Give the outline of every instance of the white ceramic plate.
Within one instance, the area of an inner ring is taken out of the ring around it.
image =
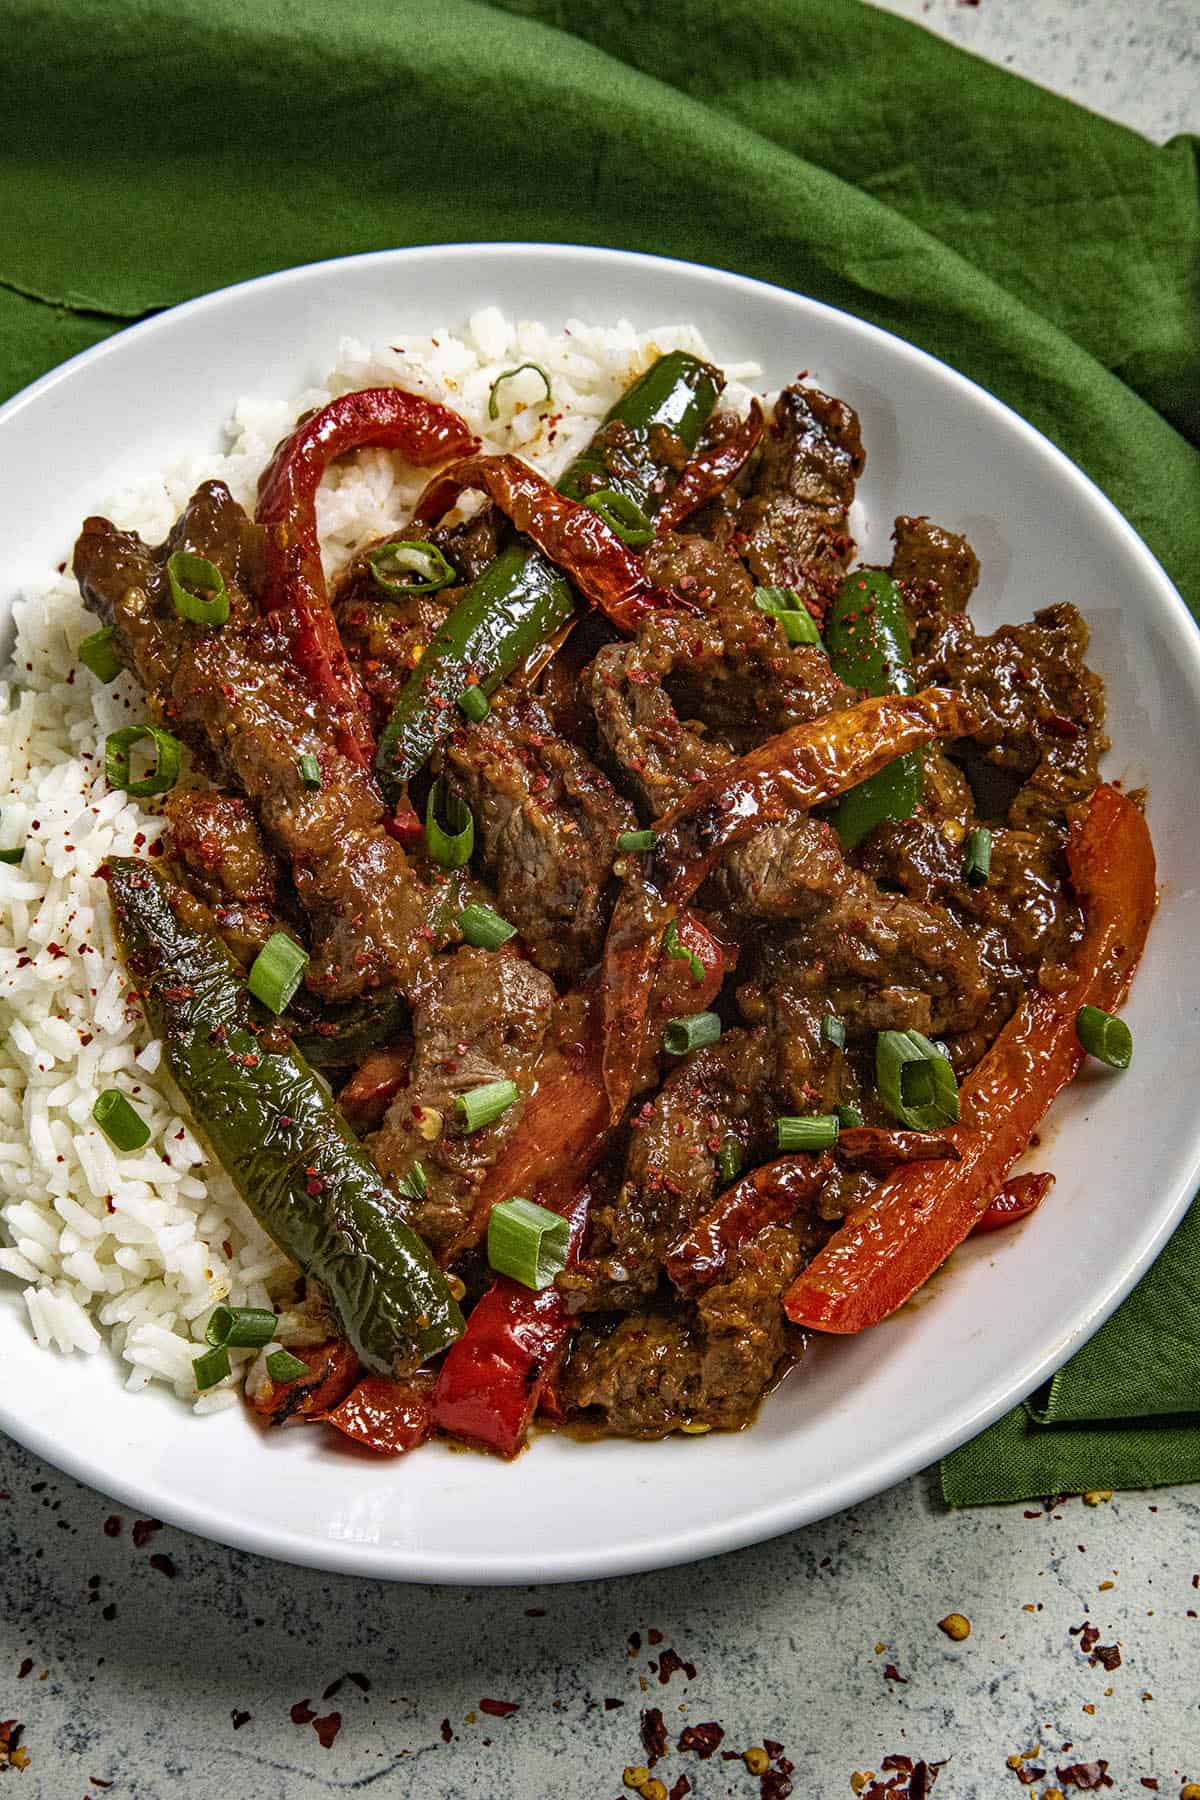
[[[65,1470],[143,1511],[248,1550],[350,1573],[475,1584],[590,1577],[635,1571],[738,1547],[823,1516],[890,1485],[984,1428],[1061,1364],[1100,1324],[1159,1252],[1195,1189],[1200,1169],[1200,961],[1195,952],[1200,635],[1159,565],[1101,493],[1038,433],[986,393],[911,346],[818,303],[726,273],[627,253],[500,243],[383,253],[291,271],[203,298],[121,334],[55,371],[0,410],[0,613],[68,552],[80,520],[126,478],[215,446],[237,396],[288,393],[327,369],[343,332],[371,342],[456,321],[486,302],[525,318],[697,322],[719,358],[757,357],[774,387],[800,370],[859,409],[869,457],[856,520],[863,555],[886,561],[892,516],[917,511],[970,535],[984,568],[973,616],[985,630],[1058,598],[1076,600],[1092,627],[1091,661],[1108,682],[1113,776],[1151,784],[1150,816],[1161,870],[1162,904],[1127,1012],[1138,1050],[1126,1076],[1089,1071],[1057,1105],[1039,1162],[1059,1177],[1051,1201],[1023,1227],[967,1245],[915,1303],[863,1338],[819,1342],[746,1433],[643,1445],[542,1436],[513,1466],[431,1445],[407,1460],[370,1462],[339,1452],[332,1433],[297,1430],[262,1436],[237,1410],[200,1421],[165,1393],[126,1394],[110,1357],[64,1358],[35,1348],[13,1285],[0,1290],[0,1427]]]

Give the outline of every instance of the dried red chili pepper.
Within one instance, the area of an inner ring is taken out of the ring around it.
[[[1001,1229],[1030,1215],[1045,1200],[1056,1180],[1052,1172],[1024,1173],[1008,1179],[974,1225],[972,1234],[977,1235]]]
[[[675,529],[693,513],[716,497],[735,479],[757,446],[764,427],[764,414],[756,398],[751,403],[749,414],[736,433],[721,443],[702,450],[685,465],[675,486],[654,519],[656,534]]]

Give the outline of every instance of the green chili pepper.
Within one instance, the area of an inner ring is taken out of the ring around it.
[[[885,569],[857,569],[844,578],[825,621],[824,640],[833,669],[849,686],[870,696],[915,691],[910,671],[910,642],[901,589]],[[843,795],[832,817],[844,850],[852,849],[882,820],[910,818],[924,791],[921,752],[909,752]]]
[[[376,767],[385,793],[391,800],[462,720],[457,702],[472,675],[486,697],[570,617],[576,604],[570,582],[525,537],[516,537],[460,595],[400,693],[379,743]],[[651,514],[664,498],[652,486],[662,467],[653,454],[655,428],[673,432],[690,452],[716,403],[722,380],[710,364],[680,350],[660,358],[616,403],[603,422],[624,424],[618,471],[608,467],[604,426],[559,481],[559,492],[580,500],[598,483],[629,498]]]
[[[290,1008],[294,1040],[307,1063],[320,1068],[345,1068],[360,1063],[373,1050],[395,1041],[407,1023],[409,1011],[403,1002],[393,997],[385,1000],[359,999],[324,1008],[319,1013],[309,1006],[309,998],[302,988]]]
[[[151,1028],[164,1042],[170,1070],[215,1156],[256,1216],[284,1252],[323,1287],[359,1357],[372,1369],[389,1374],[409,1372],[462,1335],[463,1318],[425,1244],[397,1215],[393,1199],[320,1081],[276,1022],[257,1024],[250,997],[221,941],[189,918],[190,897],[167,884],[142,860],[110,859],[108,875],[118,939]]]

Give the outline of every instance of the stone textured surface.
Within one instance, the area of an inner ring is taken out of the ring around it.
[[[716,1719],[725,1729],[722,1751],[780,1740],[798,1800],[833,1800],[890,1754],[940,1761],[936,1800],[990,1800],[1054,1786],[1056,1767],[1106,1758],[1115,1795],[1177,1794],[1200,1766],[1200,1489],[1125,1495],[1091,1509],[1079,1502],[947,1514],[927,1474],[856,1510],[761,1547],[687,1569],[587,1586],[481,1592],[390,1587],[273,1565],[166,1529],[134,1535],[134,1518],[0,1439],[0,1719],[19,1719],[28,1767],[0,1772],[4,1800],[179,1800],[306,1800],[323,1793],[371,1789],[383,1796],[617,1799],[625,1766],[645,1762],[638,1724],[643,1708],[661,1708],[673,1747],[656,1769],[668,1789],[685,1773],[697,1800],[761,1793],[743,1764],[676,1750],[684,1726]],[[885,0],[888,7],[1160,139],[1200,125],[1200,7],[1186,0]],[[1007,1760],[1038,1746],[1041,1777],[1023,1787]],[[971,1619],[970,1638],[954,1644],[936,1626],[952,1610]],[[327,1749],[308,1714],[341,1724]],[[666,1671],[657,1666],[668,1647],[695,1670]],[[479,1708],[483,1699],[517,1703],[506,1717]]]

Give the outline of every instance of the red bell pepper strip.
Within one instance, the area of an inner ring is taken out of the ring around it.
[[[912,695],[885,694],[790,729],[705,778],[656,827],[656,845],[638,873],[626,880],[607,932],[602,979],[605,1085],[614,1119],[620,1117],[628,1103],[646,1039],[649,999],[664,933],[677,908],[694,894],[728,847],[794,811],[810,809],[839,796],[905,752],[936,738],[966,736],[976,723],[967,703],[951,689],[931,688]]]
[[[538,1404],[547,1370],[556,1360],[574,1325],[553,1285],[536,1292],[506,1277],[499,1277],[471,1310],[466,1331],[444,1358],[433,1392],[433,1419],[437,1429],[484,1445],[506,1457],[514,1456],[522,1446]],[[542,1190],[539,1201],[570,1217],[569,1260],[574,1260],[582,1243],[590,1195],[580,1190],[555,1198]]]
[[[432,1382],[417,1379],[401,1382],[369,1373],[336,1405],[318,1417],[346,1437],[380,1454],[395,1455],[406,1453],[426,1440],[433,1430],[432,1407]]]
[[[655,517],[656,534],[675,529],[692,514],[720,494],[737,476],[757,446],[764,427],[764,415],[759,402],[755,398],[751,403],[749,414],[736,433],[722,443],[701,451],[685,465],[674,488]]]
[[[279,445],[259,480],[256,520],[264,529],[264,582],[260,606],[267,612],[285,609],[292,614],[293,656],[316,695],[339,714],[339,749],[371,769],[374,750],[367,701],[341,643],[327,595],[317,533],[315,497],[324,472],[334,458],[364,446],[398,449],[411,464],[426,466],[471,453],[479,443],[459,415],[431,400],[394,388],[379,387],[342,395],[306,419]]]
[[[1084,914],[1084,933],[1071,959],[1071,980],[1059,993],[1029,992],[960,1090],[961,1120],[947,1132],[961,1150],[961,1161],[949,1170],[928,1165],[899,1170],[844,1224],[783,1297],[787,1317],[803,1327],[841,1333],[857,1332],[888,1316],[925,1282],[975,1226],[1058,1092],[1074,1077],[1084,1056],[1075,1031],[1078,1008],[1089,1003],[1111,1012],[1121,1005],[1142,952],[1156,903],[1155,858],[1146,824],[1138,808],[1114,787],[1097,787],[1083,820],[1072,825],[1066,848],[1071,877]]]
[[[814,1199],[835,1167],[831,1153],[818,1155],[787,1157],[754,1169],[722,1194],[714,1207],[677,1239],[668,1250],[665,1265],[669,1279],[681,1294],[691,1297],[724,1276],[737,1248],[753,1239],[769,1224],[785,1221]]]
[[[1047,1171],[1013,1176],[1004,1184],[973,1227],[973,1235],[980,1235],[1004,1228],[1032,1214],[1047,1196],[1055,1181],[1055,1176]]]
[[[413,519],[429,525],[440,519],[466,489],[485,490],[520,532],[526,534],[623,633],[634,634],[641,618],[650,610],[672,608],[693,612],[697,609],[679,595],[649,582],[640,556],[628,547],[595,510],[562,494],[534,470],[510,454],[469,458],[436,475],[418,501]]]
[[[246,1399],[251,1410],[271,1424],[282,1424],[293,1418],[310,1419],[325,1412],[344,1398],[361,1372],[359,1358],[345,1338],[335,1338],[312,1347],[294,1348],[288,1352],[306,1365],[306,1374],[288,1382],[277,1382],[268,1376]]]

